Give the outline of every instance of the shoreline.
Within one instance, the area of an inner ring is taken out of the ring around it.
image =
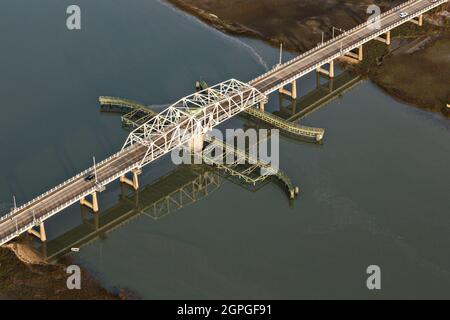
[[[280,37],[276,38],[267,37],[262,33],[235,22],[231,22],[223,20],[214,14],[188,3],[190,0],[167,0],[168,3],[188,14],[194,16],[207,25],[227,34],[235,36],[244,36],[258,39],[274,47],[278,47],[279,43],[283,42],[285,49],[298,54],[302,52],[300,48],[290,45],[290,41],[283,41],[284,34],[280,33]],[[375,63],[375,59],[368,65],[357,64],[346,62],[344,58],[337,60],[341,66],[346,69],[359,74],[367,76],[373,84],[374,84],[386,94],[403,103],[431,112],[437,112],[446,117],[450,117],[450,111],[446,106],[446,102],[442,101],[441,105],[437,107],[434,102],[427,101],[416,95],[414,89],[409,92],[400,89],[400,83],[394,84],[389,86],[382,82],[382,78],[376,71],[382,68]],[[426,29],[425,34],[423,30],[411,31],[412,27],[399,27],[400,31],[393,32],[392,40],[401,39],[412,42],[419,37],[424,35],[430,37],[432,42],[437,41],[440,35],[450,34],[450,24],[444,20],[444,25],[438,27],[429,23],[437,17],[435,13],[432,18],[425,19],[423,29]],[[390,48],[383,54],[387,56],[388,64],[391,56]],[[374,47],[371,40],[366,46]],[[425,49],[422,48],[413,53],[420,52]],[[194,0],[202,4],[202,0]],[[450,103],[450,91],[449,94],[449,100],[447,103]],[[311,48],[305,47],[303,51]],[[420,69],[416,72],[420,75]],[[446,8],[450,8],[449,3]],[[284,17],[277,17],[281,19]]]
[[[49,300],[85,300],[89,299],[108,300],[124,300],[138,298],[133,293],[124,289],[119,289],[115,292],[107,289],[89,272],[84,268],[80,266],[81,274],[81,290],[69,290],[66,283],[67,279],[70,275],[66,272],[66,268],[71,265],[77,265],[71,257],[64,257],[56,263],[49,263],[41,259],[38,254],[31,249],[28,244],[20,240],[12,242],[0,247],[0,299],[5,300],[40,300],[44,299]]]
[[[278,42],[273,42],[277,39],[268,39],[262,34],[254,30],[245,27],[239,24],[235,24],[224,21],[215,15],[199,8],[191,5],[181,0],[164,0],[168,3],[177,9],[188,14],[197,18],[202,22],[209,26],[229,35],[236,36],[244,36],[253,38],[258,39],[267,43],[275,47],[277,47]],[[287,48],[289,50],[293,50],[291,49]]]

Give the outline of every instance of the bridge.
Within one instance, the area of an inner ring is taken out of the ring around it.
[[[266,162],[253,157],[245,150],[239,150],[229,143],[210,137],[205,137],[208,144],[201,152],[193,152],[194,155],[204,163],[213,167],[224,173],[226,178],[241,185],[247,185],[254,188],[267,180],[270,176],[266,174],[261,174],[261,170],[271,170],[270,164]],[[138,127],[149,118],[156,116],[157,114],[151,107],[132,100],[115,97],[111,97],[99,96],[100,107],[102,112],[110,112],[122,114],[122,126],[127,130]],[[271,176],[277,179],[280,184],[284,186],[292,201],[299,192],[299,188],[294,186],[289,178],[282,170],[278,169]],[[253,108],[247,108],[246,112],[251,110],[255,111],[259,114],[268,114]],[[214,156],[212,155],[217,148],[224,151]],[[203,87],[207,89],[208,85],[203,80]],[[296,124],[290,124],[290,127],[297,128]],[[188,145],[186,150],[190,152]],[[228,161],[233,158],[235,161]]]
[[[131,185],[135,189],[139,188],[138,177],[142,168],[175,149],[199,139],[209,130],[245,110],[258,107],[262,112],[268,99],[268,95],[276,91],[296,99],[297,95],[296,80],[313,70],[334,78],[334,62],[338,57],[347,56],[362,61],[362,45],[375,39],[390,45],[390,31],[403,23],[412,22],[420,26],[423,22],[422,14],[445,3],[449,0],[410,0],[380,15],[378,19],[361,24],[283,64],[278,65],[273,69],[251,81],[246,83],[233,79],[226,81],[181,99],[131,132],[121,150],[95,166],[89,168],[32,200],[18,207],[13,208],[9,213],[0,218],[0,246],[25,232],[31,232],[44,242],[46,239],[44,221],[73,204],[79,202],[98,213],[97,193],[103,191],[108,184],[118,179],[123,183]],[[95,179],[86,181],[85,176],[94,173]],[[407,12],[406,16],[400,16],[399,12]],[[378,21],[380,28],[373,28]],[[291,90],[285,89],[290,84]],[[133,175],[128,179],[127,174]]]

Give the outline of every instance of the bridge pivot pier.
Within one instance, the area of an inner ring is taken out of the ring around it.
[[[80,204],[85,206],[89,208],[95,213],[97,213],[99,210],[97,192],[95,191],[91,194],[92,200],[91,202],[85,198],[83,198],[80,200]]]
[[[292,85],[292,90],[290,91],[287,89],[286,89],[283,87],[279,89],[279,93],[282,94],[286,95],[292,98],[293,99],[297,99],[297,85],[296,80],[294,80],[291,85]]]
[[[391,43],[391,31],[387,31],[389,32],[385,33],[385,37],[380,36],[374,39],[379,41],[385,43],[387,44],[385,45],[390,45]]]
[[[263,101],[261,101],[259,107],[260,111],[263,112],[265,111],[265,102]]]
[[[30,234],[38,238],[41,242],[45,242],[47,240],[46,235],[45,227],[43,222],[42,222],[38,225],[37,226],[38,230],[36,230],[33,228],[29,229],[28,232]]]
[[[204,142],[205,138],[204,134],[200,134],[195,136],[188,142],[188,146],[192,153],[198,153],[202,152],[204,146]]]
[[[409,20],[411,22],[418,25],[418,26],[422,26],[423,24],[423,16],[422,14],[418,16],[417,15],[417,19],[415,18],[411,18],[413,19]]]
[[[127,178],[126,175],[121,176],[120,178],[120,182],[127,185],[131,186],[134,190],[138,190],[139,189],[139,185],[138,174],[139,176],[142,172],[142,170],[140,169],[134,169],[131,171],[132,175],[132,179]]]
[[[269,101],[267,97],[266,99],[261,101],[259,105],[259,110],[262,112],[266,111],[265,110],[265,106],[268,102]]]
[[[324,69],[323,66],[320,67],[316,69],[317,72],[327,76],[330,78],[334,78],[334,62],[333,60],[328,63],[329,67],[328,70]]]
[[[358,53],[351,51],[350,51],[345,54],[346,56],[358,61],[362,61],[363,59],[363,47],[362,45],[356,48]]]

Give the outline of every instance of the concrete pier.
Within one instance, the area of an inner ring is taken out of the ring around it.
[[[38,238],[41,242],[45,242],[47,240],[45,228],[44,223],[42,222],[37,226],[38,230],[36,230],[33,228],[29,229],[28,232],[30,234]]]
[[[328,70],[324,69],[322,65],[322,67],[317,68],[317,72],[327,76],[330,78],[334,78],[334,61],[332,61],[328,63],[329,67]]]
[[[284,87],[279,89],[279,93],[291,97],[293,99],[297,99],[297,84],[295,80],[294,80],[291,85],[292,85],[292,90],[290,91],[284,88]]]
[[[80,200],[80,204],[85,206],[89,208],[95,213],[97,213],[99,210],[97,194],[97,192],[94,192],[91,194],[92,198],[92,202],[91,202],[85,198],[83,198]]]
[[[391,31],[388,31],[385,35],[385,37],[380,36],[374,39],[377,40],[386,44],[389,45],[391,44]]]
[[[357,53],[356,53],[352,51],[346,53],[345,56],[349,57],[358,61],[362,61],[363,59],[363,49],[362,45],[355,49],[357,49]]]
[[[131,171],[132,175],[132,179],[127,178],[126,175],[121,176],[120,178],[120,182],[127,185],[131,186],[134,190],[138,190],[139,188],[139,183],[138,174],[139,176],[142,172],[142,170],[140,169],[135,169]]]
[[[419,25],[417,26],[422,26],[423,24],[423,15],[420,15],[415,18],[413,18],[410,20],[409,21],[413,23]]]

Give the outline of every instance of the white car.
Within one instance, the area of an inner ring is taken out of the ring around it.
[[[402,18],[404,18],[408,16],[408,13],[406,12],[400,12],[399,16]]]

